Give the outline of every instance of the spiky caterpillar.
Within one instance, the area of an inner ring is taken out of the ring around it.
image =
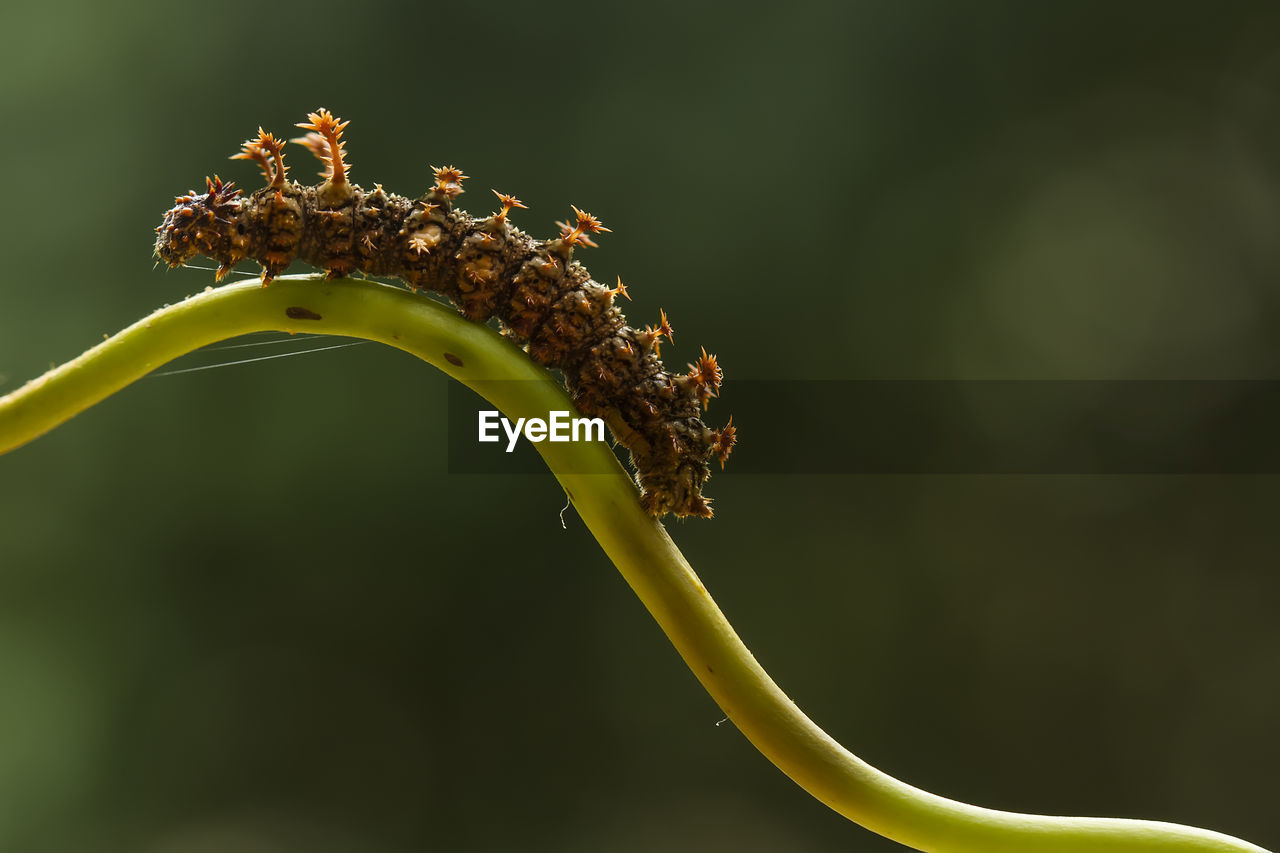
[[[629,297],[620,279],[613,289],[598,284],[572,256],[576,246],[596,246],[590,236],[609,230],[597,218],[574,207],[574,220],[560,223],[561,235],[547,242],[535,239],[510,225],[511,209],[526,207],[517,198],[494,191],[502,209],[481,220],[453,207],[466,176],[454,167],[435,168],[435,186],[416,200],[387,193],[377,184],[371,193],[349,182],[342,132],[348,125],[323,108],[298,125],[310,132],[300,139],[325,165],[322,184],[304,187],[287,179],[282,140],[262,130],[231,159],[252,159],[262,167],[268,185],[247,197],[217,177],[207,180],[207,193],[179,196],[158,227],[155,254],[173,268],[200,254],[219,261],[218,280],[245,258],[260,262],[264,287],[296,258],[337,278],[359,270],[373,276],[400,277],[412,290],[427,289],[446,295],[467,318],[480,323],[497,316],[505,332],[542,365],[561,370],[577,407],[585,414],[605,419],[618,442],[629,449],[644,508],[652,515],[711,516],[710,500],[701,494],[714,457],[723,465],[737,437],[732,423],[713,431],[699,417],[711,398],[717,396],[723,377],[715,356],[705,353],[683,374],[668,373],[660,359],[660,344],[674,335],[664,311],[659,326],[633,329],[615,304],[616,296]]]

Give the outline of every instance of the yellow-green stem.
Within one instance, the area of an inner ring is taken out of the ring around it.
[[[1215,832],[1168,823],[1122,819],[1037,816],[983,809],[918,790],[868,765],[836,743],[798,709],[754,660],[660,523],[644,514],[631,479],[602,443],[540,443],[536,445],[570,497],[580,516],[694,673],[729,718],[765,756],[818,800],[871,830],[915,849],[940,853],[1078,853],[1082,851],[1173,853],[1177,851],[1266,851],[1255,845]],[[515,346],[485,326],[467,322],[449,308],[399,288],[365,281],[283,277],[264,289],[253,283],[224,286],[158,311],[73,360],[0,399],[0,453],[22,445],[167,362],[204,345],[246,333],[270,330],[334,334],[375,340],[417,355],[487,397],[510,418],[546,417],[549,411],[574,409],[562,387]]]

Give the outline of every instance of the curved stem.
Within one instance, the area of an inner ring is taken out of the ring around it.
[[[729,717],[760,751],[804,789],[836,811],[875,832],[919,850],[955,853],[1197,851],[1265,851],[1258,846],[1215,832],[1161,822],[1120,819],[1036,816],[985,809],[930,794],[887,776],[844,749],[801,712],[754,660],[660,523],[644,514],[631,479],[603,443],[541,443],[536,445],[591,531],[705,688]],[[0,453],[25,443],[177,356],[226,338],[257,331],[314,332],[373,339],[417,355],[485,396],[509,417],[545,417],[549,411],[574,409],[564,389],[520,350],[488,327],[468,322],[447,307],[395,287],[364,281],[282,277],[265,289],[252,282],[211,290],[159,311],[0,400]]]

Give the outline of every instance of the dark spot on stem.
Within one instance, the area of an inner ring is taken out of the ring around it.
[[[443,355],[448,362],[456,366],[461,367],[465,366],[463,360],[459,357],[446,351]]]
[[[714,670],[711,665],[707,665],[708,672],[714,674]]]
[[[321,315],[307,308],[299,306],[290,306],[285,310],[286,316],[292,319],[319,320],[323,319]]]

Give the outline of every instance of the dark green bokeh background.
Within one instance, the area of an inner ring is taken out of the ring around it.
[[[152,270],[151,230],[173,198],[215,171],[255,187],[254,168],[225,160],[260,124],[280,134],[321,104],[346,117],[354,180],[413,195],[428,185],[428,164],[456,163],[473,177],[463,206],[485,213],[494,186],[529,202],[518,224],[544,236],[575,202],[614,228],[585,259],[600,281],[625,278],[636,323],[671,312],[679,365],[706,343],[729,372],[713,421],[732,413],[734,378],[1280,378],[1280,15],[1272,3],[793,2],[767,7],[690,4],[99,4],[7,3],[0,12],[3,171],[0,390],[11,389],[159,306],[210,284],[210,272]],[[34,853],[503,850],[836,851],[901,849],[849,824],[793,786],[728,726],[576,519],[561,530],[562,493],[551,476],[447,476],[443,377],[404,354],[372,346],[143,381],[0,462],[0,849]],[[671,532],[762,662],[811,716],[862,757],[923,788],[985,805],[1027,811],[1141,816],[1203,825],[1280,846],[1273,773],[1280,760],[1276,477],[751,477],[715,476],[716,520],[673,524]],[[841,426],[782,411],[804,442],[839,442]],[[293,175],[310,177],[315,163],[296,149]],[[741,456],[751,453],[752,423],[741,422]]]

